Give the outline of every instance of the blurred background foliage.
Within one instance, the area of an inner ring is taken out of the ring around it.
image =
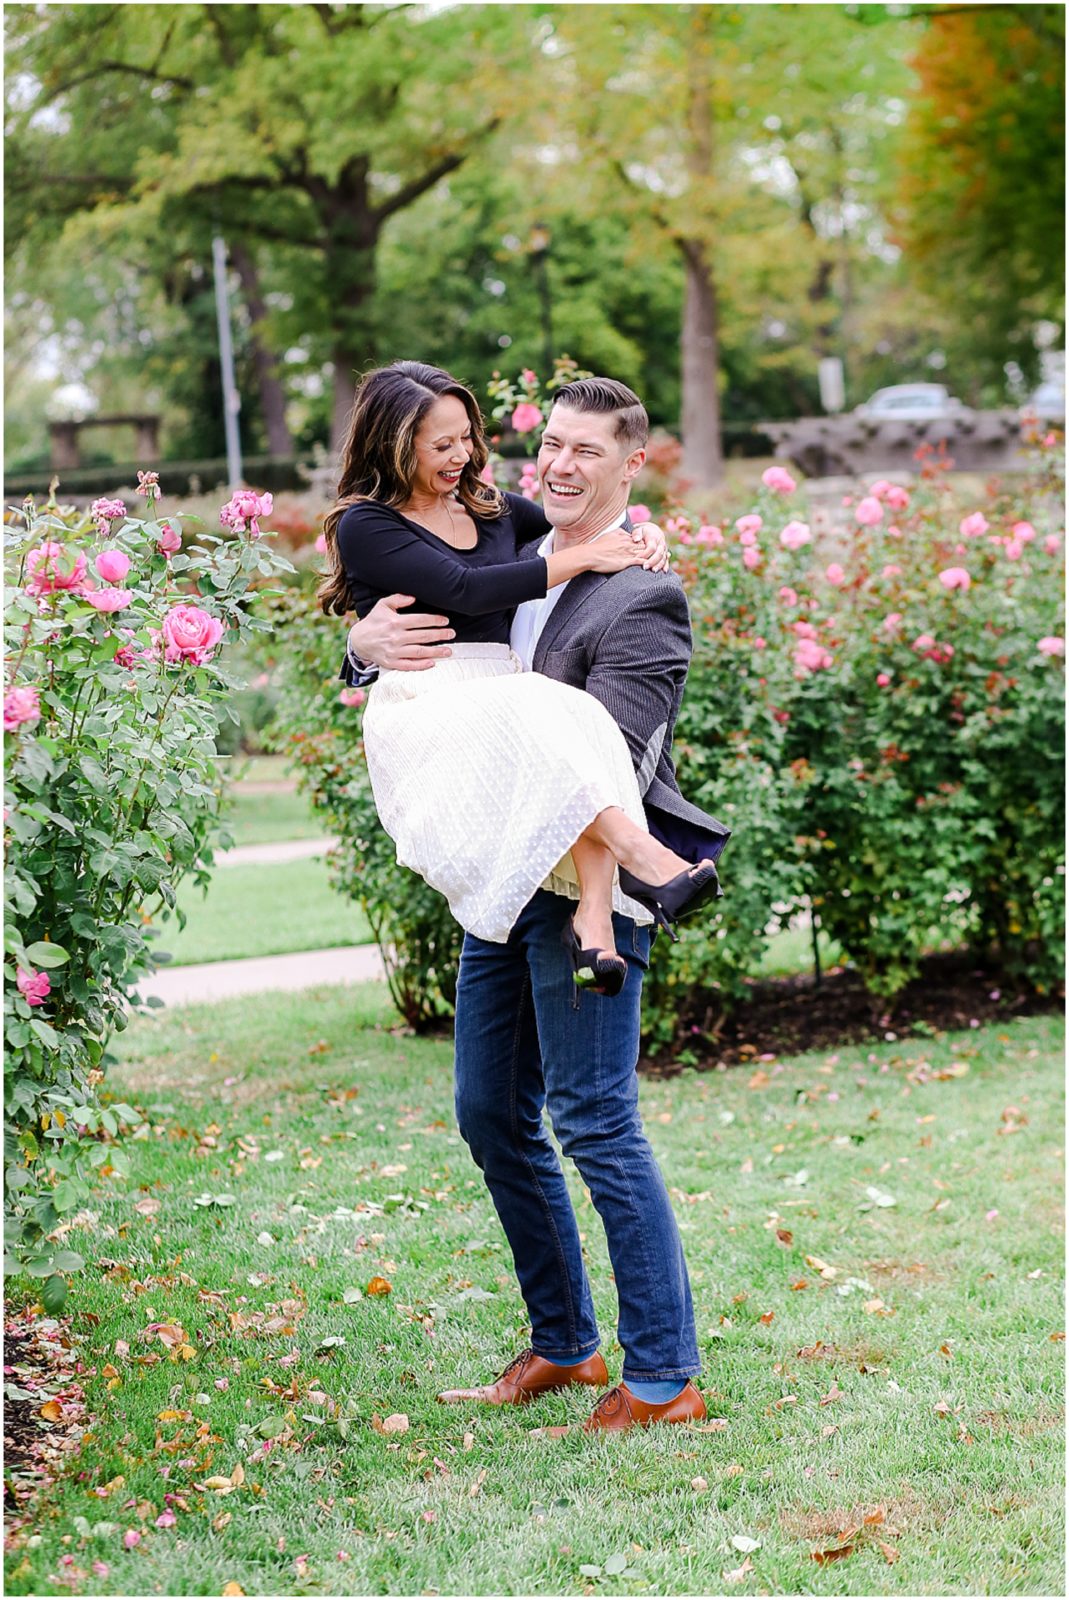
[[[165,459],[220,455],[222,426],[210,241],[221,230],[229,247],[245,451],[290,456],[336,440],[358,373],[374,362],[412,355],[450,367],[482,393],[494,370],[544,366],[547,346],[636,385],[655,422],[716,449],[717,401],[728,447],[741,424],[819,411],[815,363],[826,354],[845,359],[848,407],[885,383],[934,377],[973,406],[1016,402],[1039,375],[1039,328],[1063,328],[1063,7],[1055,5],[453,6],[197,5],[7,6],[7,471],[48,466],[48,416],[158,410]],[[129,438],[106,428],[86,436],[85,462],[130,460]]]

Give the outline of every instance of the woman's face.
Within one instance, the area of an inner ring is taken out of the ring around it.
[[[472,427],[466,408],[456,396],[446,395],[436,400],[425,415],[415,437],[415,469],[412,492],[442,496],[451,493],[457,488],[462,472],[473,452]]]

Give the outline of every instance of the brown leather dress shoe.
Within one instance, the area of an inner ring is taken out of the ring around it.
[[[679,1395],[664,1404],[649,1404],[634,1396],[624,1383],[612,1389],[599,1400],[584,1425],[584,1431],[589,1433],[601,1431],[626,1431],[636,1426],[645,1427],[658,1423],[683,1423],[702,1420],[707,1414],[704,1400],[692,1382],[688,1382]]]
[[[512,1361],[494,1383],[474,1389],[448,1390],[437,1395],[439,1402],[446,1404],[473,1403],[491,1405],[522,1405],[543,1394],[562,1390],[577,1384],[601,1388],[608,1382],[608,1373],[601,1353],[595,1352],[579,1364],[565,1366],[557,1365],[539,1356],[527,1347]]]

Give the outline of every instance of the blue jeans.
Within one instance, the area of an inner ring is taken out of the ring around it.
[[[628,973],[622,994],[611,998],[576,991],[569,956],[559,941],[574,904],[540,889],[522,913],[505,945],[465,936],[457,990],[455,1095],[459,1129],[484,1177],[508,1240],[530,1321],[534,1351],[548,1359],[584,1357],[598,1348],[599,1335],[575,1217],[557,1154],[542,1120],[545,1107],[562,1150],[574,1161],[604,1224],[619,1302],[618,1336],[624,1351],[623,1378],[643,1381],[693,1377],[700,1369],[689,1280],[678,1230],[664,1181],[642,1127],[638,1109],[637,1063],[642,975],[648,964],[651,930],[615,915],[616,947],[627,959]]]

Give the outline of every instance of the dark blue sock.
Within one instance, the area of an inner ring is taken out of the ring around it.
[[[658,1405],[667,1403],[679,1395],[687,1385],[687,1380],[681,1381],[677,1379],[653,1381],[640,1381],[627,1379],[624,1383],[629,1392],[645,1403]]]

